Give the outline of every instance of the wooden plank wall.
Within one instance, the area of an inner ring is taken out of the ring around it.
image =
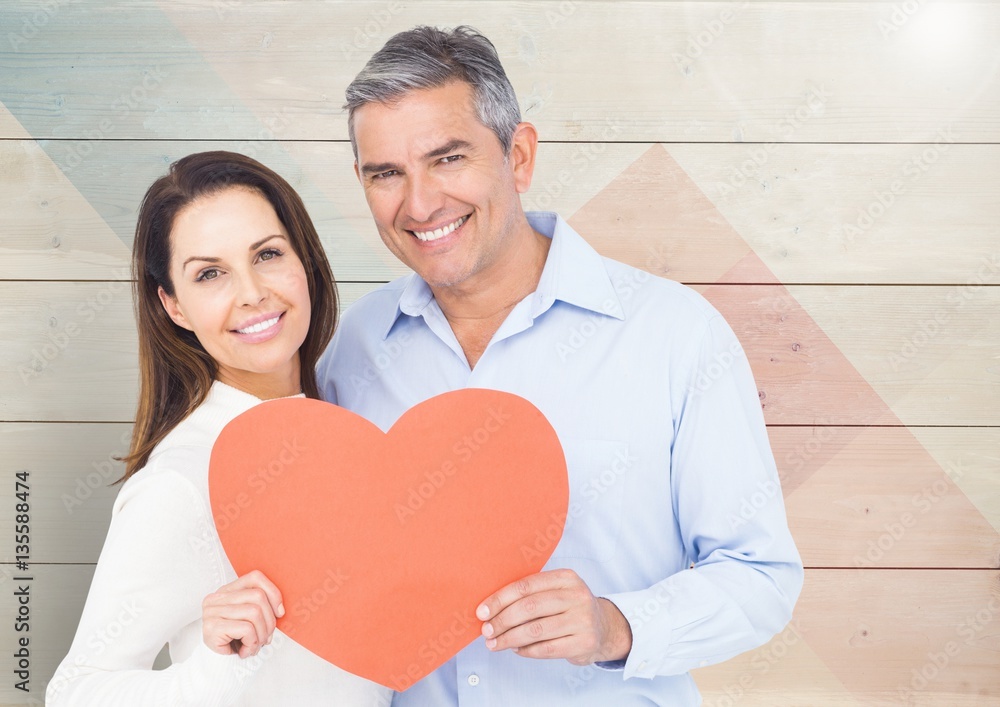
[[[120,468],[110,457],[125,450],[134,406],[136,359],[127,266],[136,209],[145,187],[175,159],[194,151],[223,147],[251,154],[279,170],[303,195],[323,236],[346,302],[404,271],[380,243],[355,180],[340,102],[348,81],[390,34],[417,24],[474,24],[495,40],[528,118],[543,137],[538,173],[525,205],[558,210],[603,253],[698,287],[728,316],[752,358],[793,530],[808,569],[793,624],[762,649],[695,674],[707,705],[1000,705],[1000,163],[1000,4],[969,2],[613,2],[609,0],[516,2],[409,2],[4,0],[0,13],[0,428],[3,490],[0,526],[0,704],[39,704],[46,683],[71,640],[106,528]],[[16,471],[31,472],[31,692],[14,690],[15,613],[14,480]]]

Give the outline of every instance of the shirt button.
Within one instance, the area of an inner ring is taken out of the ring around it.
[[[478,685],[480,681],[479,675],[474,674],[468,675],[468,684],[474,687]]]

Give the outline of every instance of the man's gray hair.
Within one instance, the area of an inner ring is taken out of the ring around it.
[[[464,81],[472,87],[474,103],[480,122],[496,134],[505,156],[509,155],[516,127],[521,121],[517,98],[501,64],[494,45],[475,29],[463,25],[450,30],[427,26],[420,26],[394,35],[369,61],[348,87],[345,93],[350,138],[356,160],[358,155],[354,127],[355,110],[368,103],[390,104],[414,90],[436,88],[455,81]]]

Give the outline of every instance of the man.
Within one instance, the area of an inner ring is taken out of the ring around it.
[[[324,397],[364,416],[385,430],[407,409],[435,395],[464,386],[490,388],[518,394],[535,404],[553,425],[566,453],[571,498],[568,525],[545,570],[485,597],[477,612],[484,635],[432,674],[396,696],[393,704],[422,707],[444,705],[697,705],[700,697],[688,670],[718,662],[763,643],[787,624],[802,584],[802,566],[787,528],[780,488],[749,366],[731,329],[712,307],[691,289],[601,257],[556,214],[523,212],[518,196],[530,187],[537,145],[536,128],[521,121],[517,102],[491,42],[467,27],[448,31],[422,27],[393,36],[346,89],[355,168],[384,244],[414,272],[367,295],[351,308],[318,368]]]

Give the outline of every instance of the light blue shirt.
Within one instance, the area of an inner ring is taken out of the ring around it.
[[[514,307],[471,371],[462,349],[426,282],[412,274],[368,294],[351,307],[318,367],[321,394],[387,430],[407,409],[439,393],[468,387],[491,388],[523,396],[540,409],[555,428],[566,454],[570,492],[569,523],[545,569],[569,568],[578,573],[594,593],[615,603],[631,624],[633,646],[625,664],[577,667],[566,661],[525,659],[509,651],[491,653],[480,637],[441,668],[396,697],[392,704],[418,707],[472,705],[481,707],[695,705],[701,702],[689,669],[720,662],[764,643],[788,623],[803,580],[802,565],[787,526],[782,496],[751,371],[739,342],[720,314],[692,289],[600,256],[557,215],[529,212],[531,227],[553,240],[537,289]]]

